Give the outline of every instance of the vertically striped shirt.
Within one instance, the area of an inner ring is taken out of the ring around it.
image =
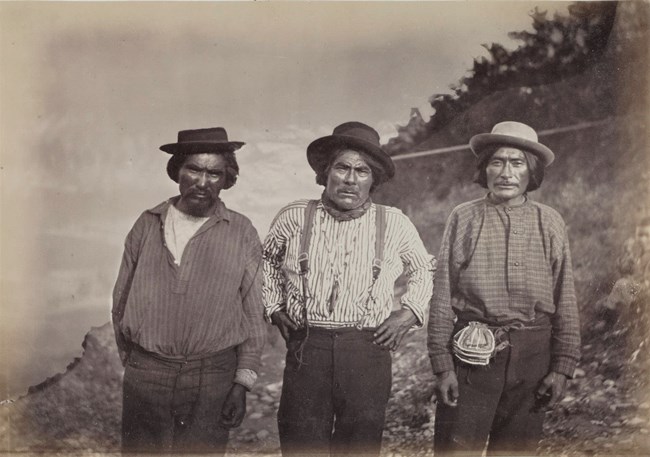
[[[188,241],[178,266],[166,245],[164,234],[164,222],[169,209],[177,197],[144,212],[138,219],[126,239],[124,253],[117,281],[114,288],[112,315],[119,349],[124,352],[130,343],[134,343],[149,351],[172,358],[210,354],[237,345],[238,369],[258,370],[265,337],[265,326],[262,313],[261,278],[261,244],[256,231],[247,218],[227,208],[220,202],[211,216]]]
[[[325,211],[321,201],[316,207],[309,250],[309,270],[307,277],[309,297],[304,300],[298,260],[301,235],[308,200],[301,200],[290,204],[280,211],[273,222],[264,244],[263,265],[264,276],[263,293],[267,319],[277,310],[286,310],[294,321],[304,324],[301,311],[306,304],[308,325],[327,328],[348,327],[358,325],[365,327],[378,327],[391,314],[394,283],[403,270],[408,277],[406,293],[401,297],[401,305],[414,313],[420,326],[425,322],[435,268],[435,260],[427,252],[416,229],[407,217],[398,209],[387,206],[384,242],[384,257],[380,275],[371,290],[373,275],[372,267],[375,256],[376,227],[375,223],[376,205],[372,204],[364,216],[348,221],[338,221]]]
[[[571,258],[565,224],[560,215],[550,207],[528,200],[524,204],[510,207],[503,204],[494,204],[487,198],[461,204],[454,209],[448,219],[439,256],[439,268],[435,283],[428,327],[430,358],[435,372],[450,371],[454,367],[451,352],[451,340],[455,315],[465,321],[475,320],[494,325],[503,325],[515,322],[530,323],[541,314],[549,314],[553,329],[551,370],[571,377],[580,355],[579,319],[573,280]]]

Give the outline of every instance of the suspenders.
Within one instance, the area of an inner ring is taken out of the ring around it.
[[[305,215],[300,242],[300,247],[298,259],[301,279],[303,296],[305,300],[310,297],[307,279],[307,274],[309,270],[309,250],[312,228],[318,200],[310,200],[305,210]],[[386,225],[386,207],[382,205],[375,205],[376,209],[375,224],[376,231],[375,242],[375,258],[373,259],[372,270],[373,279],[368,291],[370,292],[380,274],[383,262],[384,240]],[[303,316],[306,324],[306,306],[303,309]]]

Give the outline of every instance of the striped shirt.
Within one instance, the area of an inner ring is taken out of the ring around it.
[[[401,305],[414,313],[421,327],[425,321],[435,268],[435,260],[427,252],[416,229],[407,217],[398,209],[387,206],[384,242],[384,257],[381,272],[372,289],[376,230],[375,221],[376,207],[373,203],[363,216],[349,221],[338,221],[326,212],[319,201],[315,213],[309,250],[309,271],[306,276],[309,289],[306,302],[307,320],[311,326],[327,328],[351,327],[357,325],[364,327],[378,327],[392,312],[394,283],[403,270],[408,277],[407,290],[401,298]],[[301,200],[290,204],[280,211],[273,222],[264,244],[263,265],[263,293],[267,320],[276,310],[286,310],[294,321],[304,324],[302,316],[304,300],[298,260],[301,235],[308,200]]]
[[[450,347],[455,315],[465,321],[476,320],[499,326],[515,322],[529,323],[544,313],[550,316],[553,332],[551,370],[571,377],[580,355],[579,317],[575,294],[569,245],[565,224],[560,215],[550,207],[528,200],[522,205],[510,207],[494,204],[486,198],[461,204],[453,210],[447,222],[439,257],[439,269],[430,310],[428,347],[433,369],[437,373],[454,368]]]
[[[261,275],[261,244],[256,231],[246,217],[228,209],[220,201],[211,217],[194,234],[185,247],[180,265],[176,264],[164,238],[166,215],[171,205],[177,201],[176,197],[142,213],[127,237],[123,258],[113,295],[112,313],[118,347],[122,353],[128,350],[129,343],[134,343],[149,351],[171,358],[206,355],[237,345],[238,369],[258,370],[265,337],[265,326],[262,314]]]

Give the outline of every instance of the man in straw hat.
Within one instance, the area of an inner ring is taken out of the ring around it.
[[[287,344],[286,366],[278,419],[281,447],[283,455],[336,454],[379,455],[386,406],[391,386],[391,350],[396,350],[408,329],[423,326],[433,281],[434,260],[426,251],[416,229],[406,216],[398,209],[373,203],[369,195],[375,188],[393,177],[395,170],[391,159],[380,147],[378,132],[363,123],[347,122],[336,127],[331,135],[312,141],[307,150],[307,160],[316,173],[316,182],[326,187],[319,200],[299,200],[284,207],[274,219],[264,245],[264,282],[263,289],[266,317],[278,327]],[[393,290],[395,281],[404,269],[408,278],[407,291],[401,298],[401,308],[393,312]]]
[[[246,217],[225,207],[219,193],[235,184],[239,170],[234,152],[245,143],[229,141],[224,128],[179,131],[177,143],[163,145],[160,149],[172,155],[167,166],[167,173],[179,186],[180,194],[142,213],[127,237],[122,263],[114,290],[112,315],[119,352],[124,365],[122,443],[124,451],[163,452],[200,452],[223,453],[228,439],[228,429],[239,426],[245,413],[246,392],[255,382],[265,335],[262,313],[261,278],[261,244],[256,231]]]
[[[444,233],[428,326],[428,346],[433,369],[437,377],[437,406],[434,441],[436,453],[481,454],[489,437],[488,454],[516,453],[521,456],[534,453],[541,434],[545,408],[562,399],[567,378],[572,376],[579,357],[579,324],[568,239],[564,221],[556,211],[529,198],[528,193],[541,185],[545,169],[554,159],[553,151],[538,142],[536,132],[529,126],[516,122],[502,122],[495,125],[491,133],[475,135],[469,143],[478,160],[477,183],[489,190],[487,197],[461,204],[451,212]]]

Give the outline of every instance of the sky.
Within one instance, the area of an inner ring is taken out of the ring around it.
[[[468,71],[475,57],[488,55],[480,44],[498,42],[512,49],[518,44],[507,37],[508,31],[531,30],[530,12],[537,5],[542,10],[565,11],[567,3],[478,2],[162,2],[0,2],[0,239],[2,360],[12,368],[5,381],[14,393],[17,384],[38,382],[52,370],[62,371],[72,355],[79,355],[84,334],[92,326],[110,320],[110,297],[127,231],[141,212],[178,193],[163,169],[169,156],[158,149],[160,145],[175,142],[178,130],[223,126],[231,139],[247,143],[237,154],[241,172],[236,186],[221,195],[227,206],[248,215],[263,238],[276,211],[294,199],[317,197],[321,191],[305,158],[306,145],[345,121],[362,121],[379,130],[383,143],[396,134],[395,126],[407,124],[411,107],[418,107],[426,118],[432,113],[427,99],[433,94],[444,93]],[[35,372],[35,359],[43,361]]]

